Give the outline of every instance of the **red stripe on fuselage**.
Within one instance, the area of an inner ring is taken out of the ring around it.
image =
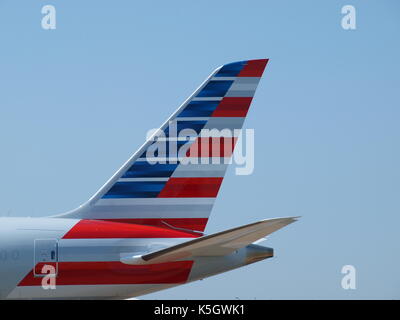
[[[127,265],[117,261],[110,262],[58,262],[58,273],[56,279],[56,285],[101,285],[124,284],[149,284],[186,283],[194,261],[180,261],[148,265]],[[19,284],[19,286],[41,286],[43,277],[35,277],[32,270]],[[39,265],[36,269],[40,269]]]
[[[113,238],[191,238],[199,236],[192,233],[183,231],[146,225],[130,224],[112,221],[92,220],[81,220],[64,235],[63,239],[90,239]]]
[[[203,232],[205,228],[209,218],[148,218],[135,218],[133,219],[102,219],[100,220],[115,222],[143,225],[147,225],[159,227],[168,228],[168,225],[172,227],[185,229]]]
[[[223,178],[217,177],[205,178],[170,178],[167,182],[163,189],[158,196],[160,198],[194,198],[198,197],[213,198],[217,196],[220,186],[222,182]]]

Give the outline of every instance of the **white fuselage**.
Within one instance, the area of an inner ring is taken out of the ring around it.
[[[76,219],[36,218],[0,218],[0,299],[7,299],[119,299],[137,296],[193,281],[236,268],[272,256],[271,249],[253,245],[248,246],[226,256],[220,257],[197,257],[190,261],[179,261],[143,266],[129,266],[120,262],[121,256],[127,253],[147,253],[190,240],[192,238],[159,238],[155,237],[93,238],[84,233],[82,238],[76,238],[67,235],[81,221]],[[47,273],[42,274],[40,267],[43,260],[55,267],[55,288],[48,287],[49,279]]]

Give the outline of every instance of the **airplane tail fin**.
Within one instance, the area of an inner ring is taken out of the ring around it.
[[[242,126],[259,81],[268,62],[268,59],[243,61],[227,64],[216,69],[203,83],[167,120],[158,130],[154,132],[132,157],[84,204],[71,212],[57,216],[64,218],[97,219],[169,227],[204,232],[215,199],[217,195],[237,139],[238,133]]]

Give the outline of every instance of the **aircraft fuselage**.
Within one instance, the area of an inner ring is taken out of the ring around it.
[[[120,223],[101,221],[88,221],[76,219],[36,218],[0,218],[0,299],[52,299],[56,298],[91,299],[101,298],[118,299],[138,296],[200,279],[246,265],[272,256],[272,249],[255,245],[250,245],[225,256],[197,257],[193,259],[146,265],[127,265],[120,262],[121,257],[128,253],[144,254],[194,239],[195,235],[188,233],[186,237],[184,232],[141,225],[132,225],[122,228]],[[165,236],[155,238],[155,232]]]

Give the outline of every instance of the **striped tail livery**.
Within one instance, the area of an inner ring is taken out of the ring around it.
[[[76,209],[63,214],[40,218],[12,218],[0,217],[0,251],[11,258],[0,260],[0,299],[123,299],[139,296],[201,279],[247,265],[273,256],[273,249],[257,244],[268,235],[296,221],[297,217],[276,218],[263,220],[205,236],[204,231],[228,165],[234,156],[234,149],[257,86],[269,59],[261,59],[230,63],[216,69],[200,86],[165,122],[160,128],[151,132],[142,147],[85,203]]]
[[[105,220],[183,229],[203,232],[219,190],[237,138],[268,60],[262,59],[237,62],[225,65],[214,71],[203,83],[171,116],[161,127],[89,201],[81,207],[63,217]]]

